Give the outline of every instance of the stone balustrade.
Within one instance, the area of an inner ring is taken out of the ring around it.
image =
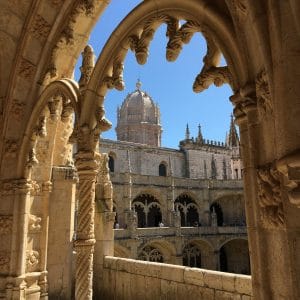
[[[218,234],[229,235],[233,234],[236,235],[247,236],[247,228],[244,226],[226,226],[220,227],[203,226],[199,227],[180,227],[180,235],[185,236],[196,236]],[[176,228],[172,227],[150,227],[148,228],[136,228],[136,235],[142,237],[155,237],[160,236],[164,237],[169,236],[176,236]],[[130,238],[130,233],[129,229],[114,229],[114,236],[116,240],[121,239]]]
[[[145,300],[164,299],[180,300],[185,299],[191,300],[195,299],[216,300],[230,299],[239,300],[248,300],[253,299],[252,295],[251,276],[219,272],[202,269],[173,265],[149,262],[135,260],[116,257],[106,256],[104,260],[103,288],[102,293],[103,299],[115,299],[122,300],[133,299],[137,300],[141,299]]]
[[[196,188],[224,188],[243,189],[243,181],[234,179],[226,180],[200,179],[184,178],[174,177],[174,184],[177,188],[182,187],[186,188],[188,186],[191,188],[195,187]],[[139,185],[151,185],[166,186],[166,187],[170,186],[170,177],[154,176],[149,175],[131,174],[132,180],[133,183]],[[111,179],[114,184],[126,182],[126,173],[111,173]]]

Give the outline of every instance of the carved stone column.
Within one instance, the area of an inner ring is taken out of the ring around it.
[[[75,242],[76,258],[76,278],[75,297],[79,300],[83,300],[92,299],[93,267],[93,257],[95,241],[94,226],[95,200],[95,184],[98,171],[100,154],[90,151],[79,151],[76,155],[75,165],[77,169],[79,181],[79,195],[77,228],[77,237]]]
[[[107,154],[101,154],[101,157],[99,173],[97,181],[96,196],[95,225],[95,233],[96,243],[95,247],[94,268],[94,299],[101,299],[105,288],[103,285],[103,262],[104,256],[108,255],[113,256],[114,254],[114,234],[113,227],[116,213],[113,210],[113,202],[112,185],[108,165],[108,161],[109,159]]]
[[[30,201],[30,195],[32,188],[32,181],[25,179],[16,179],[2,182],[1,189],[1,201],[10,201],[13,205],[12,215],[8,215],[0,217],[1,223],[0,233],[6,233],[6,242],[1,244],[0,249],[1,262],[0,273],[7,276],[6,293],[6,299],[24,299],[27,286],[25,272],[26,274],[27,250],[27,243]],[[37,296],[39,293],[39,288],[36,292]]]

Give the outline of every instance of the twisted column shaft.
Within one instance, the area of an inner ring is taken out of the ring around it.
[[[76,160],[75,162],[79,179],[79,199],[78,208],[77,231],[77,235],[75,243],[76,257],[76,278],[75,295],[77,300],[83,300],[92,299],[93,289],[92,291],[93,273],[93,257],[95,241],[94,228],[95,195],[95,183],[99,165],[99,153],[80,151],[76,156]]]

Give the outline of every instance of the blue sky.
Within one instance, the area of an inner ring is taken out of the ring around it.
[[[137,78],[141,79],[142,87],[159,105],[161,113],[161,121],[163,129],[162,140],[162,146],[166,147],[177,148],[180,140],[184,139],[186,124],[189,124],[191,136],[196,136],[198,131],[198,124],[201,123],[203,138],[224,142],[226,133],[229,129],[230,117],[232,106],[228,99],[232,92],[229,86],[225,85],[219,88],[212,86],[207,90],[199,94],[192,92],[192,86],[195,78],[202,68],[202,59],[206,51],[206,45],[204,39],[199,33],[195,34],[190,43],[184,46],[183,50],[176,62],[167,62],[165,55],[165,50],[167,43],[166,28],[163,24],[156,33],[150,47],[150,54],[147,63],[142,66],[137,63],[133,53],[129,51],[125,63],[124,74],[125,88],[123,92],[112,90],[107,93],[105,103],[106,116],[113,124],[113,128],[101,136],[115,140],[116,112],[117,106],[121,104],[127,94],[135,90]],[[113,0],[102,16],[92,32],[89,43],[93,47],[97,57],[112,32],[123,18],[141,1],[135,0]],[[75,79],[79,79],[80,75],[78,70],[81,63],[80,57],[75,72]]]

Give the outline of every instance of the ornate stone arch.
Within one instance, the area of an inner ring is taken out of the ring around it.
[[[111,36],[98,59],[92,76],[88,86],[88,90],[94,91],[101,96],[95,105],[87,108],[82,114],[84,122],[88,122],[89,110],[93,110],[98,106],[102,106],[105,94],[109,88],[124,89],[124,84],[122,75],[123,69],[123,62],[127,53],[130,48],[135,51],[138,62],[142,64],[145,63],[148,53],[148,46],[152,39],[154,33],[160,24],[167,23],[168,27],[167,33],[170,39],[169,42],[167,56],[170,61],[176,58],[178,51],[184,43],[189,41],[194,32],[201,31],[205,37],[208,43],[208,52],[204,59],[204,66],[195,83],[194,90],[199,91],[207,87],[212,83],[219,85],[225,82],[230,82],[234,91],[246,81],[247,75],[247,71],[244,64],[246,61],[238,50],[236,37],[233,28],[233,24],[223,18],[221,14],[208,5],[204,6],[203,2],[190,0],[178,2],[168,0],[163,2],[157,2],[147,1],[142,3],[127,16],[120,24]],[[220,48],[228,63],[228,68],[222,69],[218,67],[218,61],[221,53]],[[184,19],[188,22],[179,29],[178,19]],[[88,103],[94,97],[93,93],[87,93],[85,97]]]
[[[26,163],[28,166],[28,161],[27,156],[33,148],[32,141],[33,135],[36,135],[36,131],[39,129],[38,126],[44,126],[45,128],[40,128],[40,130],[46,130],[45,124],[41,124],[41,116],[44,110],[48,108],[49,112],[49,117],[54,119],[57,118],[59,113],[62,120],[67,119],[73,112],[75,116],[75,122],[79,115],[80,111],[78,103],[79,95],[78,85],[76,82],[69,79],[63,79],[50,83],[47,87],[42,93],[32,113],[30,120],[26,129],[25,135],[20,148],[20,159],[18,165],[18,173],[22,176],[26,177]],[[61,105],[61,109],[59,112],[59,105]]]

